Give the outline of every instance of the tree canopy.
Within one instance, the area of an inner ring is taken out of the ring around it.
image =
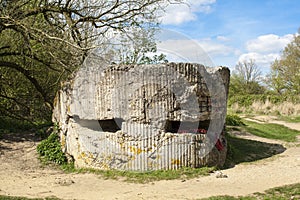
[[[249,61],[245,60],[241,62],[240,62],[236,65],[231,77],[230,86],[230,95],[243,94],[262,94],[265,90],[263,86],[260,85],[261,73],[261,72],[255,62],[255,61],[250,59]]]
[[[7,116],[28,121],[50,119],[54,96],[62,80],[66,79],[83,61],[90,50],[98,46],[108,46],[114,32],[122,33],[125,35],[133,28],[142,30],[154,27],[158,24],[157,17],[159,10],[163,10],[168,3],[172,3],[171,0],[139,0],[135,1],[127,0],[94,0],[92,1],[80,0],[0,0],[0,110],[1,112],[0,117]],[[175,0],[172,2],[180,2],[180,0]]]
[[[272,65],[271,68],[270,81],[270,85],[274,90],[280,94],[285,93],[290,93],[299,95],[300,93],[300,35],[296,35],[298,36],[294,36],[294,38],[292,42],[286,46],[282,54],[280,59],[275,61]]]

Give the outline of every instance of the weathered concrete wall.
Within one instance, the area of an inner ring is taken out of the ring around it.
[[[62,90],[58,93],[54,111],[53,120],[58,123],[61,129],[61,140],[64,151],[74,159],[76,166],[81,167],[92,167],[102,169],[119,169],[143,171],[161,169],[175,169],[185,166],[198,167],[208,165],[221,165],[225,162],[227,147],[223,133],[229,80],[229,69],[222,67],[211,69],[198,64],[178,63],[169,63],[161,65],[137,65],[108,66],[103,69],[103,66],[83,68],[78,71],[74,79],[64,85]]]

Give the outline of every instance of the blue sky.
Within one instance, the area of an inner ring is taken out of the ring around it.
[[[169,61],[182,61],[201,62],[206,65],[227,66],[233,69],[237,62],[245,60],[253,59],[263,72],[267,73],[270,69],[270,65],[275,59],[280,57],[280,53],[288,43],[292,41],[294,33],[296,34],[300,26],[300,2],[297,0],[185,0],[190,5],[172,5],[167,8],[166,13],[162,18],[162,28],[164,33],[157,34],[159,39],[158,50],[168,55]],[[196,51],[198,55],[193,55]]]

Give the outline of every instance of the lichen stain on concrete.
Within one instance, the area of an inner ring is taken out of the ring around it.
[[[172,165],[181,165],[181,161],[178,159],[172,159],[171,162]]]

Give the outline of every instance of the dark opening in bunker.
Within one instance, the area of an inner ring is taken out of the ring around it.
[[[102,130],[102,131],[107,132],[118,132],[116,131],[121,130],[121,126],[124,121],[122,118],[114,118],[112,119],[98,120],[99,123]]]
[[[210,122],[210,120],[198,121],[194,122],[184,121],[177,121],[167,120],[165,126],[165,130],[166,132],[177,133],[206,133],[206,130],[208,130]]]

